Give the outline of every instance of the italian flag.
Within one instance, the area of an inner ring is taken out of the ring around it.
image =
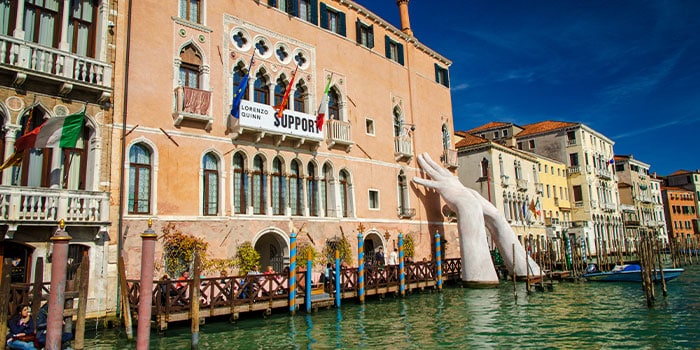
[[[49,119],[39,127],[41,128],[36,137],[33,148],[75,148],[78,140],[82,132],[85,115],[85,111],[84,110],[74,114],[62,117],[54,117]]]
[[[332,76],[332,74],[329,78],[324,90],[324,94],[320,105],[317,113],[316,124],[320,132],[321,131],[324,123],[325,117],[326,112],[328,108],[329,96],[328,97]]]

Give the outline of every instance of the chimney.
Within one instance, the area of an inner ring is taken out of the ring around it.
[[[410,24],[408,8],[408,4],[409,0],[397,0],[396,2],[399,8],[400,13],[401,27],[401,31],[409,36],[413,36],[413,33],[411,29]]]

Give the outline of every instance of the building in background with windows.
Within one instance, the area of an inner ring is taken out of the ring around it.
[[[512,146],[514,140],[512,134],[521,130],[518,126],[511,123],[492,122],[468,131],[456,132],[457,141],[455,145],[458,153],[459,179],[462,184],[477,191],[503,213],[505,217],[522,243],[541,241],[546,235],[545,218],[542,209],[536,203],[542,204],[538,166],[537,156],[518,150]]]
[[[691,171],[682,169],[676,171],[665,178],[665,185],[671,187],[681,187],[690,191],[694,192],[696,201],[695,206],[697,212],[700,208],[700,170]],[[694,226],[695,232],[700,232],[700,223],[697,219],[691,224]]]
[[[624,224],[628,231],[638,231],[634,234],[649,234],[666,241],[669,239],[666,235],[665,227],[661,227],[660,223],[665,223],[663,216],[659,217],[657,198],[654,198],[655,192],[658,192],[658,182],[653,181],[649,173],[650,165],[636,159],[631,155],[615,155],[614,160],[615,172],[619,180],[618,185],[620,200],[620,206]]]
[[[450,138],[453,128],[448,69],[451,62],[413,37],[410,28],[406,1],[398,1],[403,28],[397,28],[353,1],[131,1],[131,28],[119,32],[130,44],[119,46],[118,56],[128,64],[116,67],[120,79],[114,95],[123,97],[124,112],[110,125],[113,139],[124,144],[114,148],[112,169],[124,168],[122,180],[118,171],[112,172],[113,198],[112,215],[120,221],[111,229],[111,237],[122,237],[128,276],[138,276],[140,236],[152,217],[156,231],[172,223],[182,232],[207,240],[212,258],[232,258],[241,244],[249,240],[261,256],[261,262],[280,272],[289,261],[289,231],[299,231],[299,245],[312,244],[318,252],[345,236],[355,251],[360,224],[367,258],[379,247],[391,252],[399,233],[412,235],[416,246],[416,259],[432,257],[431,242],[436,231],[445,237],[447,257],[458,256],[457,227],[441,214],[440,197],[410,184],[411,177],[420,176],[415,155],[423,151],[455,170],[456,154]],[[163,248],[158,247],[156,261],[163,261]],[[239,118],[230,117],[236,96],[241,96],[233,111]],[[316,121],[319,114],[326,115],[320,126]],[[282,117],[277,116],[276,106],[282,106]],[[128,13],[125,4],[118,13]]]
[[[523,130],[516,134],[517,148],[544,156],[566,164],[570,197],[574,205],[571,212],[571,224],[568,230],[569,235],[573,235],[584,242],[587,254],[595,254],[604,243],[610,252],[624,239],[623,226],[618,206],[619,200],[617,181],[612,164],[613,156],[613,141],[582,123],[551,121],[545,121],[522,126]]]
[[[697,200],[695,192],[681,187],[662,186],[661,190],[665,213],[668,236],[670,240],[695,239],[700,232],[698,230],[698,211],[696,205]]]
[[[68,278],[72,279],[85,253],[90,261],[88,314],[103,314],[107,295],[97,292],[107,289],[107,276],[115,276],[116,247],[111,245],[109,233],[113,219],[109,212],[111,185],[118,182],[110,182],[111,164],[111,135],[113,77],[114,57],[113,2],[98,0],[61,0],[0,1],[0,148],[0,161],[5,167],[2,171],[0,189],[0,258],[10,258],[17,262],[12,271],[12,282],[21,283],[33,282],[38,259],[44,260],[43,278],[48,281],[51,268],[51,246],[49,238],[55,231],[60,220],[65,220],[66,230],[72,238],[69,248]],[[84,111],[76,147],[68,148],[41,148],[21,137],[36,131],[45,121]]]

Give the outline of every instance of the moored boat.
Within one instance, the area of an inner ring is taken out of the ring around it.
[[[642,278],[641,270],[641,266],[636,264],[628,264],[624,265],[617,265],[613,270],[605,272],[599,272],[592,268],[587,269],[587,273],[583,274],[583,277],[590,281],[601,282],[635,282],[640,283]],[[677,278],[685,271],[681,268],[663,268],[663,279],[667,281]],[[654,269],[652,276],[653,281],[657,283],[662,280],[661,273],[658,269]]]

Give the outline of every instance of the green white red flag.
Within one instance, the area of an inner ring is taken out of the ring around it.
[[[37,135],[35,142],[32,148],[75,148],[83,129],[85,114],[85,110],[71,115],[60,117],[54,117],[49,119],[39,127],[42,128]]]
[[[329,90],[332,78],[332,73],[328,79],[327,83],[325,87],[323,97],[317,113],[316,124],[319,130],[323,130],[322,129],[325,119],[325,115],[328,108],[329,96]]]

